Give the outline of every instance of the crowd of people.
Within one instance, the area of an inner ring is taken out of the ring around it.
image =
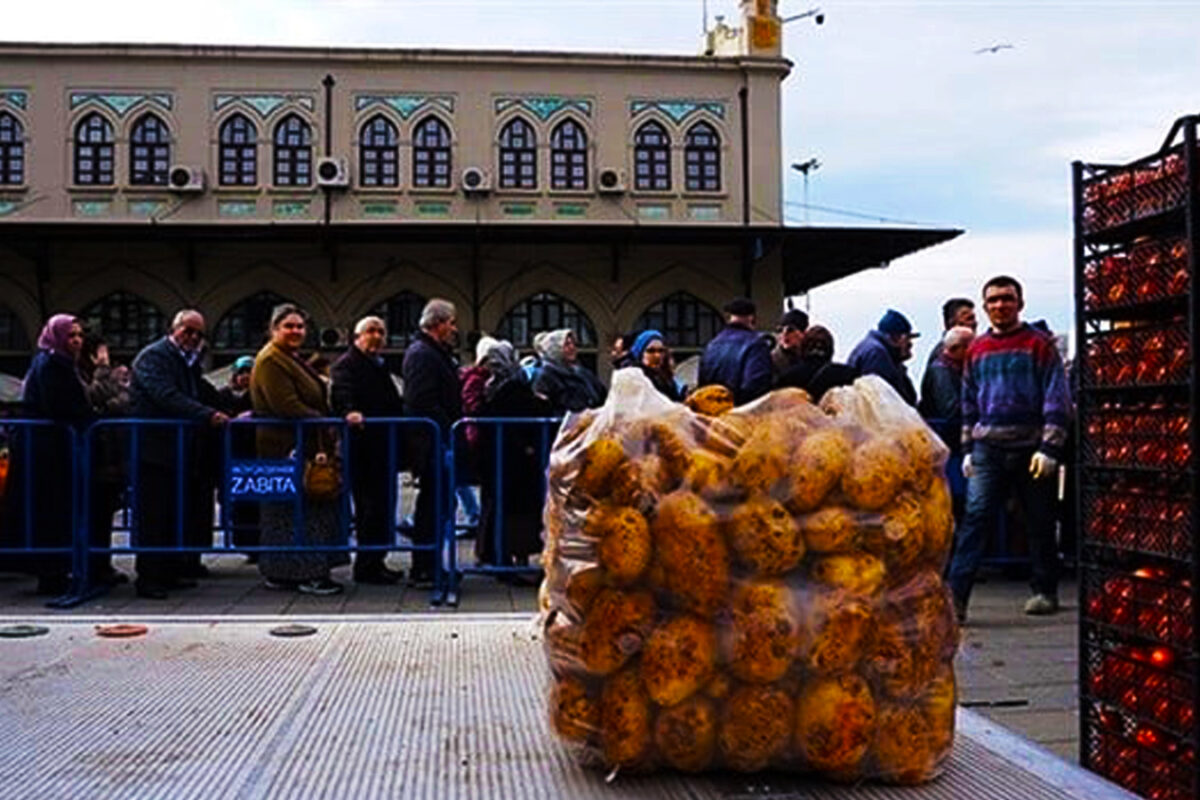
[[[577,336],[570,328],[538,333],[525,357],[509,342],[483,334],[474,346],[474,364],[459,366],[456,308],[443,298],[427,302],[402,364],[402,393],[381,355],[389,336],[384,320],[370,315],[356,322],[352,344],[331,365],[303,355],[309,316],[293,303],[274,308],[262,350],[234,360],[228,385],[218,390],[201,372],[207,322],[198,310],[179,310],[165,336],[144,348],[129,367],[112,363],[100,331],[85,331],[80,319],[62,313],[47,320],[24,384],[24,416],[63,424],[14,432],[10,445],[38,451],[29,472],[14,468],[0,517],[0,545],[69,548],[72,532],[70,504],[61,503],[62,479],[72,471],[65,429],[81,432],[97,419],[126,417],[193,421],[194,426],[152,425],[139,431],[138,467],[130,467],[128,432],[115,425],[93,437],[89,523],[94,547],[111,547],[113,517],[129,484],[135,485],[133,512],[139,533],[135,589],[141,597],[160,600],[208,575],[198,551],[210,545],[224,429],[231,419],[299,420],[340,417],[349,433],[350,473],[357,545],[352,576],[359,583],[396,584],[405,576],[385,563],[395,539],[396,470],[409,470],[419,491],[408,534],[414,545],[408,583],[425,587],[433,582],[438,505],[436,451],[427,435],[405,435],[403,447],[371,430],[370,419],[414,417],[432,421],[445,441],[460,418],[547,419],[603,405],[608,389],[580,360]],[[947,573],[960,618],[965,619],[971,588],[1000,506],[1014,490],[1024,507],[1034,575],[1028,614],[1057,610],[1057,554],[1051,509],[1057,465],[1062,458],[1071,405],[1064,368],[1049,330],[1022,321],[1023,291],[1017,280],[1001,275],[983,285],[982,301],[991,329],[978,337],[974,301],[953,297],[942,306],[944,330],[930,355],[918,393],[906,369],[917,333],[905,315],[890,308],[841,363],[834,362],[834,334],[796,308],[781,315],[772,335],[759,332],[756,305],[737,297],[724,306],[726,324],[700,356],[697,386],[724,385],[739,406],[780,387],[803,388],[818,402],[827,390],[876,374],[928,420],[950,448],[958,530]],[[482,497],[476,556],[486,564],[523,568],[540,549],[544,436],[535,426],[517,426],[500,433],[495,425],[474,422],[463,429],[466,446],[459,483],[478,483]],[[301,516],[290,502],[232,503],[233,545],[248,551],[268,588],[324,596],[343,591],[330,570],[350,562],[339,542],[340,495],[304,490]],[[297,439],[295,425],[234,425],[229,456],[273,460],[302,457],[314,472],[340,452],[337,431],[314,425]],[[610,354],[613,369],[639,368],[657,391],[676,402],[693,390],[677,376],[669,341],[653,328],[616,336]],[[11,566],[38,576],[38,592],[55,595],[68,590],[71,566],[68,552],[9,557]],[[89,560],[89,581],[109,585],[129,580],[103,552]],[[170,552],[182,544],[196,552]]]

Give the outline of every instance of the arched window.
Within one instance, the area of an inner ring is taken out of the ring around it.
[[[651,121],[641,126],[635,134],[635,189],[643,191],[669,191],[671,187],[671,143],[669,134],[659,122]]]
[[[713,307],[686,291],[681,291],[672,294],[652,305],[640,316],[635,324],[635,330],[656,329],[663,333],[669,346],[676,350],[677,355],[682,351],[697,351],[705,346],[723,327],[723,321],[719,312]]]
[[[137,120],[131,131],[130,170],[130,185],[167,185],[170,162],[170,133],[165,123],[155,114],[147,113]]]
[[[274,134],[273,173],[273,183],[277,186],[310,186],[312,179],[311,169],[312,163],[311,126],[296,114],[289,114],[277,124]]]
[[[398,370],[402,365],[403,353],[416,336],[421,313],[426,303],[426,299],[410,291],[405,290],[385,301],[372,309],[371,313],[383,319],[387,327],[387,338],[384,356],[393,370]]]
[[[142,348],[165,334],[167,321],[160,309],[149,301],[136,294],[117,290],[94,302],[81,311],[80,316],[88,330],[103,335],[114,357],[130,358]]]
[[[212,347],[223,362],[241,355],[248,355],[257,352],[267,341],[271,312],[276,306],[289,301],[283,296],[268,290],[264,290],[246,298],[230,308],[217,324],[212,334]],[[316,324],[310,319],[307,327],[304,347],[314,349],[319,346],[319,332]]]
[[[245,115],[235,114],[220,125],[219,136],[220,145],[219,150],[219,184],[225,186],[257,186],[257,128]]]
[[[25,171],[25,150],[23,126],[15,116],[6,112],[0,112],[0,185],[19,185],[24,183]]]
[[[449,128],[437,117],[429,116],[416,125],[413,140],[413,186],[423,188],[448,188],[451,184],[451,138]]]
[[[19,317],[10,309],[0,304],[0,373],[15,376],[23,375],[27,369],[31,358],[31,347],[28,337]]]
[[[687,131],[685,143],[685,187],[687,191],[698,192],[716,192],[721,190],[720,136],[713,126],[705,122],[698,122]]]
[[[587,135],[583,128],[574,120],[568,118],[555,127],[551,135],[551,168],[552,188],[558,190],[586,190],[588,186]]]
[[[114,181],[114,139],[112,125],[101,114],[93,112],[80,121],[76,129],[74,147],[74,182],[79,185],[111,185]]]
[[[497,336],[512,342],[516,348],[531,350],[534,336],[540,332],[566,328],[573,330],[579,347],[581,360],[591,369],[595,369],[597,339],[594,326],[585,313],[572,302],[553,292],[544,291],[533,295],[511,308],[503,317],[497,329]]]
[[[366,121],[360,130],[360,151],[359,174],[360,185],[367,187],[397,187],[399,182],[398,161],[398,132],[396,126],[383,115],[375,115]]]
[[[501,131],[499,139],[500,153],[499,186],[503,189],[537,189],[537,154],[536,135],[534,129],[525,119],[518,117],[507,123]]]

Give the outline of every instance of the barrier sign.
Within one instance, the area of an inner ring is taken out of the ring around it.
[[[300,481],[298,477],[298,462],[293,460],[264,461],[260,460],[234,460],[229,463],[229,498],[235,501],[290,500],[296,497]]]

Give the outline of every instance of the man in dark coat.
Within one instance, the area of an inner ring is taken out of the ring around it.
[[[862,375],[877,375],[891,385],[909,405],[917,406],[917,393],[903,363],[912,357],[912,340],[920,335],[913,331],[911,323],[904,315],[890,308],[881,319],[876,329],[868,332],[866,336],[852,351],[847,364],[858,369]]]
[[[786,371],[776,382],[775,388],[793,387],[806,390],[815,402],[819,402],[825,393],[831,388],[850,385],[859,375],[858,370],[847,365],[833,362],[834,342],[831,332],[823,326],[818,325],[808,328],[800,345],[800,358],[797,364]]]
[[[456,308],[445,299],[433,298],[425,305],[420,318],[418,335],[406,351],[402,368],[404,387],[404,409],[406,416],[428,418],[437,424],[442,441],[448,441],[451,425],[462,416],[458,369],[453,349],[457,333]],[[424,442],[424,446],[418,445],[413,452],[413,469],[420,486],[415,510],[412,537],[414,544],[430,545],[437,541],[436,521],[438,517],[434,487],[438,468],[431,443]],[[414,552],[410,583],[419,586],[433,583],[435,554],[427,550]],[[450,508],[448,485],[443,481],[443,503],[447,514]],[[414,436],[415,441],[420,442],[422,437]]]
[[[356,323],[354,343],[332,364],[332,408],[335,415],[342,416],[357,411],[365,418],[400,417],[404,411],[401,397],[380,353],[387,339],[386,324],[377,316],[367,316]],[[393,526],[395,502],[389,503],[389,497],[394,490],[400,455],[399,448],[389,451],[390,430],[377,426],[367,426],[352,433],[350,444],[352,487],[356,516],[356,536],[359,545],[389,546],[395,540]],[[394,584],[402,578],[403,572],[390,569],[385,565],[386,550],[359,551],[355,560],[354,579],[357,583]]]
[[[741,405],[766,394],[772,387],[772,365],[770,347],[755,329],[756,319],[756,305],[748,298],[736,298],[725,306],[727,325],[706,347],[701,358],[698,376],[699,387],[715,384],[723,385],[733,394],[735,403]]]
[[[196,425],[187,427],[182,438],[182,454],[178,452],[179,435],[173,426],[150,426],[141,432],[138,499],[140,545],[161,547],[184,546],[203,547],[212,543],[213,492],[215,488],[216,440],[210,429],[223,425],[229,417],[221,411],[218,391],[203,377],[199,354],[206,332],[205,318],[196,310],[177,312],[168,335],[142,349],[133,362],[133,417],[191,421]],[[193,579],[208,574],[198,554],[179,555],[139,554],[136,560],[138,596],[153,599],[166,599],[168,589],[195,586]],[[177,530],[178,504],[182,500],[183,531]]]
[[[809,317],[804,311],[797,309],[790,309],[782,315],[776,327],[776,344],[771,353],[773,380],[777,383],[783,374],[801,362],[801,345],[809,326]]]

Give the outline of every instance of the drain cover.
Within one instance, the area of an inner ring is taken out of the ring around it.
[[[101,637],[110,638],[129,638],[141,636],[147,633],[148,629],[147,626],[138,624],[116,624],[112,625],[99,625],[95,627],[96,634]]]
[[[48,633],[50,629],[44,626],[25,624],[17,624],[0,627],[0,638],[24,638],[40,636]]]
[[[316,633],[317,629],[313,626],[301,624],[287,624],[279,626],[273,628],[269,631],[271,635],[281,637],[303,637],[312,635]]]

